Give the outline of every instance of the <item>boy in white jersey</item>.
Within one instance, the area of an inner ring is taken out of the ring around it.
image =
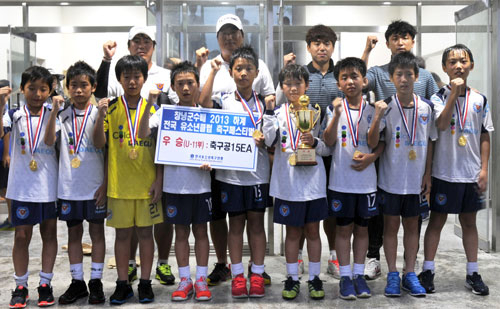
[[[283,299],[295,299],[300,290],[298,258],[300,237],[304,231],[308,243],[309,271],[309,279],[308,283],[309,295],[312,299],[324,299],[324,292],[322,282],[319,278],[321,261],[321,240],[319,236],[319,222],[328,216],[328,209],[326,197],[326,172],[321,156],[329,155],[331,151],[318,137],[321,124],[317,123],[310,132],[302,134],[295,125],[295,117],[293,110],[300,108],[299,98],[304,94],[308,86],[309,74],[304,67],[291,63],[281,70],[279,77],[280,84],[289,103],[283,104],[274,111],[274,100],[266,100],[266,113],[264,117],[264,132],[266,144],[271,147],[277,143],[281,151],[277,150],[274,157],[271,181],[270,195],[275,197],[274,222],[286,225],[286,237],[285,244],[287,276],[282,293]],[[317,164],[310,166],[296,166],[296,150],[300,142],[313,148]]]
[[[435,140],[436,133],[432,117],[432,103],[413,93],[413,86],[418,77],[418,68],[415,56],[409,52],[404,52],[394,56],[389,65],[390,77],[396,88],[396,94],[383,101],[375,102],[375,114],[373,122],[368,134],[368,145],[372,147],[376,146],[381,138],[381,132],[386,145],[384,152],[381,156],[379,168],[378,183],[379,190],[378,195],[379,204],[384,215],[384,249],[389,270],[385,291],[385,295],[389,297],[399,297],[401,281],[396,267],[397,249],[397,237],[401,216],[404,230],[404,241],[406,272],[403,276],[403,289],[409,291],[410,295],[424,297],[426,293],[424,288],[420,284],[414,270],[419,239],[418,234],[418,218],[427,206],[420,202],[420,196],[427,194],[430,189],[430,171],[432,155],[432,144],[429,140]]]
[[[59,304],[70,304],[81,298],[89,296],[88,300],[90,304],[99,304],[105,301],[101,279],[104,265],[105,248],[104,221],[106,217],[106,185],[104,181],[104,151],[95,147],[92,140],[93,129],[98,111],[91,103],[91,98],[96,85],[95,78],[95,71],[87,63],[80,61],[71,66],[67,71],[66,83],[72,104],[59,113],[58,118],[60,125],[60,131],[56,133],[55,130],[51,132],[52,138],[58,134],[60,152],[59,159],[58,198],[58,209],[59,219],[65,221],[68,228],[68,253],[72,281],[68,289],[59,298]],[[82,243],[83,229],[83,220],[87,220],[89,224],[89,232],[92,242],[92,252],[91,279],[88,284],[90,296],[84,280]]]
[[[40,231],[42,239],[42,259],[40,275],[38,306],[49,306],[54,304],[51,282],[53,275],[53,268],[57,252],[57,208],[56,204],[57,186],[57,158],[54,144],[55,138],[51,139],[49,135],[49,118],[53,119],[52,124],[54,131],[57,126],[55,120],[59,107],[65,101],[60,95],[53,98],[53,112],[43,105],[49,96],[52,89],[52,75],[47,69],[37,66],[28,68],[22,75],[20,87],[26,99],[26,104],[21,108],[10,110],[4,117],[3,121],[0,125],[0,136],[4,134],[3,127],[11,131],[12,145],[12,154],[7,191],[7,198],[11,199],[12,224],[15,228],[15,235],[12,255],[15,274],[16,288],[13,292],[9,307],[14,308],[23,308],[27,305],[28,293],[28,278],[29,248],[34,225],[40,224]],[[5,101],[0,99],[0,114],[3,115]]]
[[[440,238],[440,234],[449,213],[458,214],[462,229],[464,250],[467,258],[465,286],[478,295],[488,295],[489,291],[478,272],[477,256],[478,246],[478,234],[476,224],[476,214],[482,207],[480,195],[487,190],[488,172],[488,163],[490,152],[490,140],[489,133],[494,130],[487,100],[485,96],[471,89],[467,84],[467,78],[474,65],[473,56],[469,48],[460,43],[445,50],[442,57],[442,68],[449,75],[451,85],[447,85],[431,98],[434,105],[434,116],[439,134],[432,168],[431,217],[425,234],[424,245],[425,260],[423,266],[423,271],[419,276],[420,281],[429,294],[434,292],[434,260]]]
[[[207,223],[211,218],[210,168],[209,164],[203,164],[200,168],[166,165],[164,167],[164,180],[163,184],[165,221],[171,224],[175,224],[175,251],[179,270],[180,282],[177,290],[172,293],[172,300],[177,301],[187,300],[193,292],[193,283],[191,279],[189,261],[190,252],[189,239],[191,224],[195,241],[195,252],[197,264],[196,271],[196,281],[194,287],[196,300],[203,301],[213,298],[206,282],[208,266],[209,244],[207,230]],[[182,62],[173,68],[171,80],[171,87],[177,94],[179,98],[179,106],[198,107],[196,102],[199,92],[199,76],[195,67],[189,62]],[[156,132],[161,123],[161,109],[150,117],[148,113],[143,114],[139,128],[139,137],[144,138]],[[147,106],[151,107],[159,92],[152,90]]]
[[[212,106],[219,105],[222,109],[248,113],[255,127],[254,138],[258,151],[258,160],[256,172],[251,172],[227,170],[216,170],[216,179],[220,182],[222,209],[229,213],[229,225],[228,242],[231,261],[232,283],[232,294],[233,298],[256,297],[263,297],[265,294],[263,273],[266,244],[266,237],[264,227],[264,213],[268,205],[267,200],[269,193],[269,175],[270,171],[269,158],[261,129],[265,105],[262,98],[252,88],[252,84],[258,73],[258,58],[251,47],[245,46],[233,51],[230,62],[230,72],[236,85],[236,91],[223,94],[220,98],[213,101]],[[251,251],[252,264],[250,278],[250,287],[248,291],[242,261],[242,255],[243,235],[246,221]],[[210,93],[216,75],[222,64],[217,58],[211,61],[212,70],[206,82],[203,90]]]
[[[344,99],[338,98],[334,100],[332,105],[327,108],[327,116],[328,124],[323,136],[326,145],[334,146],[332,166],[330,170],[330,180],[328,189],[329,215],[336,218],[337,233],[336,238],[337,255],[339,260],[340,280],[340,298],[347,299],[366,298],[371,296],[371,292],[364,279],[364,263],[368,245],[368,218],[378,214],[376,205],[377,177],[374,162],[380,153],[374,154],[367,143],[367,132],[375,111],[374,107],[363,100],[362,91],[367,82],[366,75],[366,65],[362,59],[350,57],[339,61],[334,68],[334,75],[339,88],[346,95]],[[351,238],[354,234],[353,246],[354,268],[352,272],[350,262]]]

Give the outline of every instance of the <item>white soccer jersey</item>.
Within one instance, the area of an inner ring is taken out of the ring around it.
[[[480,142],[480,136],[482,132],[491,132],[494,130],[489,106],[485,96],[474,91],[468,90],[469,98],[468,107],[466,111],[465,124],[463,131],[460,127],[456,105],[454,108],[450,124],[445,131],[438,131],[438,140],[435,145],[432,172],[432,176],[449,182],[472,183],[477,181],[481,167]],[[434,119],[437,120],[444,108],[448,97],[451,91],[449,87],[445,86],[431,98],[434,105]],[[461,113],[463,113],[466,101],[466,96],[460,96],[458,99]],[[465,146],[460,146],[458,140],[461,136],[465,137],[467,142]]]
[[[381,127],[383,127],[384,140],[386,144],[385,151],[381,154],[379,169],[378,186],[385,191],[394,194],[421,194],[421,189],[422,179],[425,169],[429,139],[435,140],[437,135],[433,119],[433,108],[431,102],[416,95],[418,108],[416,124],[416,134],[413,146],[411,145],[409,135],[405,127],[401,113],[395,100],[395,96],[392,96],[384,101],[388,104],[388,108],[384,116],[385,121],[381,122]],[[403,108],[408,124],[408,128],[411,134],[415,107]],[[414,150],[415,159],[410,159],[410,151]]]
[[[229,63],[224,61],[221,55],[219,55],[215,58],[222,62],[220,70],[217,73],[214,80],[212,92],[212,99],[213,99],[218,101],[223,93],[235,92],[236,88],[236,85],[233,78],[230,76],[229,69]],[[265,62],[259,59],[259,72],[253,83],[252,89],[259,94],[265,96],[275,93],[272,77]],[[202,89],[206,82],[211,71],[211,61],[207,61],[202,67],[200,71],[200,89]]]
[[[170,165],[164,165],[163,187],[163,191],[172,194],[199,194],[209,192],[211,192],[211,181],[210,172],[202,170],[197,167],[180,166]],[[149,127],[152,129],[158,129],[161,123],[161,107],[155,114],[151,115],[149,122]]]
[[[48,123],[51,110],[46,107],[43,107],[44,112],[41,130],[38,137],[39,139],[33,158],[36,162],[37,170],[33,172],[30,168],[30,162],[32,158],[30,151],[29,141],[28,124],[27,117],[24,108],[9,111],[4,115],[3,122],[5,128],[11,128],[11,158],[7,191],[6,197],[13,200],[38,203],[54,202],[57,198],[57,185],[58,165],[55,146],[49,146],[44,143],[45,130]],[[31,115],[31,124],[30,131],[34,137],[40,117]],[[60,126],[56,123],[56,132]]]
[[[360,172],[353,169],[351,165],[355,163],[353,159],[354,152],[357,150],[363,153],[370,153],[373,151],[368,147],[367,138],[367,133],[374,115],[374,107],[363,101],[363,110],[360,120],[359,117],[360,109],[350,109],[350,114],[352,119],[353,135],[359,118],[359,126],[357,130],[358,146],[353,146],[353,140],[346,111],[343,106],[338,124],[337,135],[337,141],[333,147],[332,164],[330,170],[328,189],[339,192],[361,194],[366,193],[371,193],[377,191],[377,177],[375,167],[373,163]],[[327,109],[326,115],[328,125],[333,120],[334,112],[331,104]]]
[[[60,147],[59,166],[58,189],[58,198],[68,200],[92,200],[96,191],[103,182],[104,176],[104,154],[103,149],[96,148],[93,143],[93,133],[98,111],[97,107],[92,105],[88,108],[86,123],[84,120],[86,112],[83,110],[74,109],[73,106],[69,106],[58,115],[60,126]],[[79,160],[80,166],[76,168],[72,167],[71,162],[75,157]],[[76,111],[76,117],[77,127],[74,129],[74,116],[73,111]],[[76,130],[82,130],[81,137],[77,140],[75,135],[81,135]],[[81,141],[78,151],[78,154],[74,153],[77,149],[77,141]],[[72,142],[73,154],[70,153],[70,137]]]
[[[294,125],[291,130],[294,134],[290,134],[288,123],[295,121],[295,116],[288,111],[288,104],[283,104],[274,111],[274,115],[264,114],[264,123],[263,130],[267,146],[275,145],[275,152],[272,170],[270,189],[270,195],[283,200],[294,201],[309,201],[326,197],[326,173],[322,157],[331,154],[331,148],[326,146],[323,141],[318,138],[320,130],[320,124],[316,123],[312,133],[318,142],[315,149],[317,165],[313,166],[291,166],[289,163],[289,157],[293,153],[291,135],[299,134]]]
[[[248,186],[253,185],[269,183],[270,173],[270,165],[268,152],[265,148],[256,147],[258,150],[257,167],[256,172],[252,172],[231,170],[224,170],[220,169],[216,171],[216,179],[222,182],[244,186]],[[235,92],[230,92],[222,95],[219,101],[215,102],[220,105],[222,109],[237,112],[247,112],[244,107],[243,103],[238,99]],[[261,118],[261,119],[257,126],[261,131],[262,127],[262,118],[265,108],[264,102],[259,99],[259,107],[258,109],[255,100],[258,97],[254,92],[254,96],[247,102],[249,107],[256,117]]]

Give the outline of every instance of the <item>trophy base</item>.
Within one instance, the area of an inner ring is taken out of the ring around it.
[[[310,148],[310,149],[303,148],[299,148],[298,150],[297,148],[297,155],[296,166],[312,166],[317,165],[315,150],[315,149]]]

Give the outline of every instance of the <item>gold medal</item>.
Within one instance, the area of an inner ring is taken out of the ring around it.
[[[138,153],[136,149],[134,148],[130,150],[129,155],[128,155],[131,160],[133,160],[137,159],[138,155]]]
[[[358,157],[358,156],[362,154],[362,152],[358,150],[356,150],[353,155],[353,160]]]
[[[463,146],[462,147],[466,146],[467,142],[467,138],[463,135],[461,135],[458,140],[458,142],[459,146]]]
[[[415,150],[411,149],[409,152],[409,156],[408,154],[409,160],[416,160],[417,156],[417,154]]]
[[[295,166],[296,164],[296,155],[297,154],[293,153],[289,156],[288,162],[289,160],[289,163],[291,166]]]
[[[77,157],[76,157],[72,159],[71,162],[71,167],[74,168],[78,168],[80,166],[81,162]]]
[[[255,130],[252,135],[254,139],[255,138],[257,139],[262,137],[263,135],[263,133],[259,130]]]
[[[31,171],[36,171],[37,169],[37,162],[33,159],[32,159],[29,164],[29,167]]]

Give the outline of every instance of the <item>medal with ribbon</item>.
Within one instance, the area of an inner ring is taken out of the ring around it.
[[[347,120],[352,140],[352,143],[354,147],[358,147],[358,138],[359,124],[362,118],[362,117],[364,110],[365,105],[362,98],[360,105],[358,115],[355,126],[352,118],[351,111],[348,104],[347,99],[343,99],[343,103],[345,112],[346,112]]]
[[[34,137],[33,135],[31,115],[26,105],[23,107],[25,112],[27,120],[27,128],[28,142],[31,155],[31,159],[29,165],[30,171],[36,171],[38,167],[37,168],[37,163],[35,159],[34,160],[34,155],[38,146],[39,141],[40,137],[40,133],[43,125],[43,121],[45,113],[45,107],[42,107],[38,121]]]
[[[73,105],[72,108],[72,135],[74,138],[74,146],[70,144],[70,154],[74,153],[75,157],[71,161],[71,165],[73,168],[77,168],[80,166],[81,162],[78,156],[80,147],[82,143],[82,137],[85,131],[86,126],[92,110],[92,104],[89,104],[85,111],[80,129],[78,131],[78,124],[76,111]]]
[[[287,124],[287,128],[289,133],[290,139],[290,144],[293,151],[289,158],[289,162],[292,166],[296,165],[296,159],[297,161],[296,153],[295,153],[298,147],[300,136],[301,135],[299,130],[294,128],[294,122],[291,118],[290,108],[289,103],[286,103],[286,107],[287,117],[286,116]]]
[[[262,122],[263,114],[263,110],[255,92],[252,93],[252,95],[256,109],[259,115],[257,121],[254,119],[253,112],[249,105],[249,104],[239,92],[240,91],[236,90],[236,94],[241,103],[242,103],[243,107],[246,111],[250,117],[255,129],[252,135],[255,138],[259,138],[263,136],[262,132],[258,129],[258,125]]]
[[[466,89],[465,94],[464,105],[462,110],[460,110],[460,104],[458,98],[456,101],[455,106],[457,113],[458,121],[460,129],[462,133],[458,140],[458,145],[464,147],[467,143],[467,139],[464,134],[465,125],[468,112],[468,108],[469,102],[470,91]]]
[[[142,100],[143,102],[142,97],[140,97],[137,106],[134,123],[132,123],[130,112],[125,96],[122,96],[122,104],[123,102],[125,109],[124,107],[127,117],[127,121],[132,148],[129,153],[128,155],[131,160],[135,160],[138,156],[138,152],[135,148],[136,142],[137,137],[136,137],[139,120],[140,110],[141,112]]]
[[[413,112],[411,132],[410,131],[408,125],[408,121],[405,114],[402,106],[398,98],[397,93],[394,97],[396,102],[396,104],[401,115],[405,129],[410,139],[410,143],[412,147],[413,146],[416,138],[416,131],[418,112],[418,97],[413,94],[414,109]],[[411,149],[408,156],[410,161],[411,160],[415,160],[417,156],[415,149]]]

